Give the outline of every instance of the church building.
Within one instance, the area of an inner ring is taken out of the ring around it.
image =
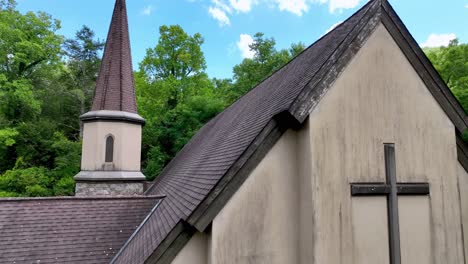
[[[140,168],[141,132],[146,121],[137,113],[125,0],[116,1],[92,109],[81,117],[84,127],[81,171],[76,177],[76,197],[0,199],[0,263],[231,264],[459,264],[468,262],[468,147],[461,137],[468,127],[468,120],[465,112],[387,0],[372,0],[339,26],[321,38],[205,125],[166,167],[153,183],[146,183]]]

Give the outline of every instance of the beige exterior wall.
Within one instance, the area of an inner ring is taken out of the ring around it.
[[[109,122],[100,121],[96,122],[90,122],[84,123],[84,128],[82,152],[82,158],[81,169],[85,171],[90,171],[103,170],[103,166],[105,163],[105,146],[107,135],[113,135],[114,139],[114,170],[121,171],[140,171],[141,145],[141,139],[142,129],[141,125],[121,122]]]
[[[352,233],[354,240],[354,250],[353,259],[354,263],[364,264],[372,264],[376,263],[383,264],[389,264],[388,228],[387,207],[387,202],[386,197],[356,197],[352,199],[352,214],[351,216],[353,228]],[[346,256],[340,256],[340,263],[353,263],[352,261],[345,261]]]
[[[385,197],[350,197],[350,183],[385,182],[384,143],[395,143],[398,182],[429,182],[430,196],[399,197],[402,253],[402,263],[465,263],[462,229],[468,229],[468,175],[457,161],[455,134],[455,128],[383,26],[380,25],[312,113],[301,131],[287,131],[251,174],[213,221],[211,237],[207,251],[212,264],[263,263],[339,264],[388,263],[388,233],[386,201]]]
[[[298,208],[299,200],[296,159],[297,140],[295,132],[288,131],[260,163],[230,201],[226,205],[213,221],[212,230],[212,264],[226,263],[247,264],[253,263],[260,264],[271,264],[298,263]]]
[[[209,235],[202,233],[196,233],[189,241],[185,246],[178,254],[172,262],[172,264],[208,264],[208,250]]]
[[[462,225],[463,229],[464,247],[465,257],[467,257],[468,259],[468,174],[461,164],[458,164],[459,190],[460,198],[461,202],[460,206],[461,206]]]
[[[310,126],[312,191],[309,199],[313,209],[313,216],[309,222],[315,223],[313,238],[313,263],[363,263],[356,260],[358,238],[353,231],[354,225],[361,223],[353,221],[354,199],[350,195],[350,183],[385,182],[384,143],[395,143],[396,153],[397,178],[399,182],[429,182],[431,186],[429,204],[420,201],[421,210],[420,218],[422,229],[426,230],[424,216],[430,215],[430,235],[432,239],[429,247],[416,243],[404,243],[408,246],[403,252],[416,252],[420,255],[429,255],[433,257],[433,263],[464,263],[463,246],[460,217],[460,204],[457,187],[457,160],[455,136],[455,128],[417,74],[404,55],[383,26],[379,26],[374,33],[309,117]],[[369,258],[375,258],[379,251],[368,251]],[[408,206],[401,200],[400,211]],[[403,263],[415,263],[406,259],[402,259]],[[412,223],[403,222],[403,227]],[[369,215],[373,214],[373,210],[368,210]]]
[[[430,201],[428,196],[400,196],[398,201],[399,205],[400,233],[401,256],[403,263],[430,263],[433,258],[432,255],[431,245],[432,237],[430,207]],[[425,254],[421,254],[421,252],[425,252]],[[457,232],[461,232],[461,228],[460,230]]]

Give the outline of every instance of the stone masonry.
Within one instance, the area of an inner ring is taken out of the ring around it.
[[[143,194],[144,190],[144,182],[82,182],[77,182],[76,187],[76,196],[79,197],[105,196],[126,196],[139,195]]]

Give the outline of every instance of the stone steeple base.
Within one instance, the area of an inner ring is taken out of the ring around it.
[[[140,171],[82,171],[74,177],[76,182],[75,193],[76,196],[126,196],[139,195],[143,194],[145,185],[145,177]]]
[[[79,197],[105,196],[131,196],[142,195],[144,191],[144,182],[121,182],[115,181],[117,182],[76,182],[75,195]]]

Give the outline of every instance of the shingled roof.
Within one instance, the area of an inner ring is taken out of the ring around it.
[[[123,111],[133,113],[137,113],[137,107],[136,103],[131,52],[129,37],[127,13],[125,0],[117,0],[115,6],[105,48],[100,71],[97,82],[94,99],[92,107],[92,111],[106,110]]]
[[[267,126],[271,126],[275,116],[286,111],[327,60],[350,33],[361,21],[372,6],[368,4],[351,18],[308,48],[291,62],[271,76],[204,126],[180,152],[166,168],[158,178],[157,182],[148,190],[147,194],[166,194],[167,198],[161,205],[150,220],[152,228],[142,229],[129,246],[117,259],[116,263],[143,263],[179,222],[188,220],[195,210],[215,187],[224,176],[232,177],[242,165],[238,163],[243,155]],[[151,229],[158,230],[153,235]],[[241,160],[242,164],[247,160]]]
[[[16,199],[0,201],[0,262],[20,262],[97,263],[111,262],[128,264],[149,262],[166,263],[172,259],[196,231],[202,232],[208,229],[215,216],[286,130],[299,128],[379,24],[385,26],[442,108],[460,133],[467,129],[466,114],[389,4],[384,0],[372,0],[351,17],[312,45],[203,127],[164,170],[144,197],[103,199],[97,198]],[[125,0],[117,0],[96,93],[93,110],[112,110],[136,112],[128,37]]]
[[[95,198],[45,198],[23,199],[0,199],[0,263],[108,263],[125,242],[161,199],[153,196],[143,197]]]
[[[268,151],[287,129],[300,127],[311,112],[378,25],[382,23],[390,33],[417,71],[431,92],[460,132],[468,128],[465,120],[466,114],[446,85],[440,77],[387,1],[383,0],[372,0],[347,20],[309,47],[298,56],[204,126],[180,152],[164,170],[147,193],[151,195],[166,195],[167,197],[152,215],[114,259],[113,263],[136,263],[151,262],[165,263],[175,256],[195,231],[205,231],[215,216]]]

